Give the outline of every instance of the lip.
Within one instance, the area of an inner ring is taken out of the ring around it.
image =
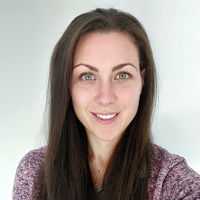
[[[117,115],[121,112],[90,112],[94,115],[113,115],[113,114]]]
[[[99,112],[97,113],[92,113],[92,114],[97,121],[102,124],[107,125],[112,123],[117,119],[119,114],[121,113],[117,112]],[[103,119],[98,117],[97,114],[100,115],[111,115],[115,114],[115,116],[113,118],[109,119]]]

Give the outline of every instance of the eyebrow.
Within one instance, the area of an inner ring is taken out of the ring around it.
[[[136,66],[131,63],[122,63],[124,64],[120,64],[114,67],[113,68],[112,70],[113,72],[122,68],[128,65],[130,65],[136,69],[137,70]]]
[[[90,65],[82,63],[79,64],[74,66],[74,68],[78,67],[79,66],[84,66],[88,68],[93,71],[99,72],[100,71],[96,68]]]
[[[136,66],[131,63],[124,63],[120,64],[116,66],[113,67],[112,72],[116,71],[128,65],[130,65],[136,69],[137,70]],[[78,67],[79,66],[84,66],[88,68],[93,71],[98,72],[100,71],[96,68],[90,65],[82,63],[79,64],[74,66],[74,68]]]

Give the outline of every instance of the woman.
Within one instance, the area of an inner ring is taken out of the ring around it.
[[[156,87],[154,62],[148,38],[142,26],[138,20],[129,14],[112,9],[96,9],[96,10],[83,14],[74,19],[56,45],[52,56],[50,74],[50,110],[48,146],[29,152],[22,160],[17,170],[13,192],[13,199],[41,199],[56,200],[67,199],[71,200],[96,199],[112,200],[147,199],[194,199],[200,198],[200,176],[190,168],[187,165],[183,158],[170,154],[164,149],[152,144],[150,136],[151,128],[151,118],[153,109],[155,92]]]

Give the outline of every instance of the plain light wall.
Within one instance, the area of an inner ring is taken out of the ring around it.
[[[45,106],[46,92],[50,57],[54,46],[66,28],[73,18],[82,13],[98,7],[114,7],[129,12],[139,19],[145,27],[151,43],[157,68],[158,76],[158,89],[159,96],[153,124],[153,135],[155,143],[165,148],[170,152],[185,157],[189,165],[198,172],[200,173],[200,147],[199,143],[200,139],[200,81],[199,77],[200,73],[200,66],[199,62],[200,52],[200,0],[155,0],[151,1],[147,0],[103,0],[99,1],[85,0],[57,0],[55,1],[43,0],[38,1],[34,0],[0,0],[0,112],[0,186],[1,190],[0,195],[0,199],[11,199],[13,183],[16,170],[18,163],[27,152],[46,144],[45,137],[43,130],[43,114]]]

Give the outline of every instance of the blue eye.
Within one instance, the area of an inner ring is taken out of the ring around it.
[[[87,73],[87,74],[82,75],[82,78],[87,81],[89,80],[93,80],[94,78],[91,74]]]
[[[124,72],[123,72],[119,74],[118,74],[116,78],[119,79],[125,79],[129,78],[129,74],[128,74]]]

